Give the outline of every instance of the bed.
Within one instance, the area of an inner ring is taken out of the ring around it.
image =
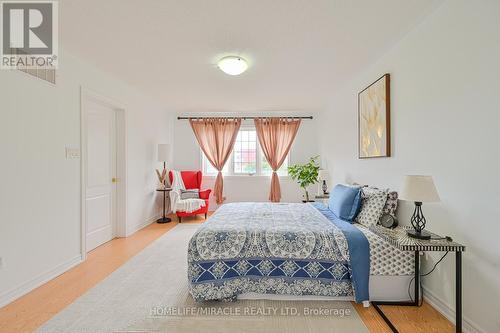
[[[229,300],[241,298],[290,299],[320,299],[353,300],[357,302],[366,302],[372,300],[408,300],[407,288],[413,273],[413,255],[398,250],[363,226],[347,222],[337,218],[323,204],[277,203],[250,203],[230,203],[222,206],[200,227],[190,240],[188,248],[188,276],[190,293],[196,301]]]

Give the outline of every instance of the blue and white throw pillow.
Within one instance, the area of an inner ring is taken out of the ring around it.
[[[398,203],[398,193],[395,191],[389,191],[387,195],[387,200],[384,206],[383,210],[383,214],[388,214],[394,216],[396,216],[396,212]]]
[[[367,227],[373,226],[377,224],[383,212],[384,207],[387,200],[388,189],[382,190],[374,188],[366,187],[361,188],[362,194],[362,198],[361,209],[354,221]]]

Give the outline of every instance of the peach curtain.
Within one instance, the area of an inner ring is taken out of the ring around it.
[[[256,118],[254,121],[259,142],[265,157],[273,170],[269,198],[270,202],[279,202],[281,198],[281,192],[279,178],[276,171],[281,167],[290,149],[299,128],[301,121],[300,119],[280,118]]]
[[[218,171],[217,177],[215,182],[214,193],[217,205],[223,203],[225,199],[223,196],[223,181],[222,170],[229,157],[234,145],[241,123],[241,119],[237,118],[204,118],[198,119],[189,119],[190,124],[197,140],[201,148],[208,160]]]

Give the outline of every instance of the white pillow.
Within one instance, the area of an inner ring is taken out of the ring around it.
[[[355,220],[355,222],[359,223],[367,227],[373,226],[377,224],[380,218],[383,213],[383,209],[387,199],[388,190],[383,190],[367,187],[362,187],[362,202],[360,211]]]
[[[188,190],[180,189],[180,199],[182,200],[191,199],[195,199],[199,198],[199,190],[197,189],[190,189]]]

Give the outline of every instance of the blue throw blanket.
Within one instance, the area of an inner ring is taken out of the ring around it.
[[[350,223],[339,218],[323,204],[319,203],[311,203],[317,209],[343,232],[347,240],[350,257],[350,262],[352,273],[352,281],[354,286],[356,303],[365,300],[369,300],[369,285],[370,263],[370,248],[369,243],[365,235],[357,228]]]
[[[200,227],[190,240],[188,251],[188,268],[189,290],[196,301],[232,299],[243,293],[248,293],[345,297],[355,296],[357,303],[368,299],[368,278],[363,278],[363,272],[369,272],[369,256],[368,243],[361,232],[363,239],[356,233],[357,229],[351,225],[334,219],[333,223],[325,213],[324,207],[306,204],[242,203],[223,204],[209,220]]]

